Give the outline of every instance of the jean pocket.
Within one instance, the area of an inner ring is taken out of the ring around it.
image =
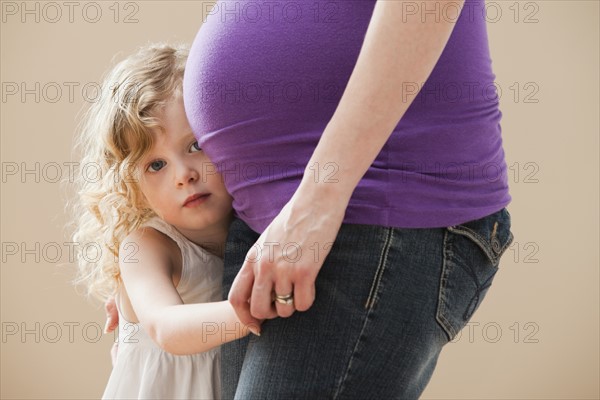
[[[511,231],[511,218],[509,212],[505,208],[497,212],[482,218],[446,228],[444,239],[444,258],[440,281],[436,319],[451,341],[466,324],[482,302],[498,270],[500,259],[513,240],[513,235]]]

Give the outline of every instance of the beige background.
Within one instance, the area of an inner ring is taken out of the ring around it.
[[[510,172],[514,244],[506,253],[491,291],[469,325],[456,342],[447,346],[423,399],[502,399],[599,398],[599,261],[598,257],[599,147],[599,2],[570,0],[525,2],[495,1],[490,10],[489,36],[497,81],[502,90],[503,136]],[[146,41],[192,41],[207,3],[161,1],[76,3],[70,22],[69,8],[60,2],[51,5],[29,1],[27,7],[40,13],[24,14],[22,2],[2,2],[1,49],[1,145],[2,167],[1,222],[2,261],[1,272],[1,398],[99,398],[111,369],[108,353],[113,336],[96,337],[105,317],[101,308],[84,300],[67,281],[72,276],[64,209],[66,190],[54,181],[58,173],[68,179],[72,140],[77,116],[93,92],[82,90],[84,84],[98,82],[114,55],[119,59]],[[97,23],[87,22],[96,18],[94,4],[103,12]],[[21,169],[34,170],[37,162],[40,171],[21,175]],[[123,23],[128,14],[138,22]],[[19,173],[10,175],[13,167],[19,167]],[[32,90],[21,99],[22,89]],[[491,13],[500,9],[502,16]]]

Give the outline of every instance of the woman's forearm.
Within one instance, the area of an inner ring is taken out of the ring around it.
[[[377,156],[416,95],[408,99],[403,96],[403,85],[414,82],[419,84],[426,81],[438,60],[450,36],[455,22],[442,18],[437,21],[430,15],[422,22],[420,14],[403,17],[404,1],[380,1],[376,4],[359,57],[336,111],[324,132],[308,164],[301,186],[303,191],[331,194],[331,199],[349,199],[358,183]]]
[[[164,350],[171,353],[180,355],[204,352],[225,343],[241,338],[249,333],[248,327],[244,326],[237,317],[229,301],[220,302],[176,305],[165,307],[156,312],[152,319],[145,324],[151,338]]]
[[[450,36],[454,23],[450,21],[435,21],[432,17],[421,23],[420,15],[402,21],[403,1],[377,1],[359,57],[339,104],[309,161],[298,189],[260,236],[257,242],[259,248],[269,243],[275,244],[275,259],[263,257],[256,262],[249,262],[256,254],[251,249],[232,285],[229,298],[240,318],[250,324],[260,318],[289,317],[294,310],[305,311],[312,306],[317,295],[315,280],[338,234],[349,201],[356,186],[376,157],[410,104],[402,98],[402,85],[406,82],[425,82],[438,60]],[[294,307],[285,308],[271,301],[272,290],[282,295],[294,292]],[[291,258],[286,256],[290,243],[296,251]]]

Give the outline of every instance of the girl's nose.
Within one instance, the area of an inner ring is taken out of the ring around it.
[[[176,181],[179,186],[185,185],[185,184],[194,182],[199,180],[199,174],[196,168],[186,165],[182,163],[179,167],[177,173]]]

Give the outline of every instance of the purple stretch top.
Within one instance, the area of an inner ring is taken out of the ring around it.
[[[201,146],[223,175],[227,189],[233,195],[236,214],[260,234],[279,212],[298,187],[305,167],[326,125],[334,113],[357,59],[376,0],[314,1],[224,1],[218,2],[208,15],[193,43],[184,78],[184,99],[187,116]],[[343,222],[410,228],[425,228],[451,226],[488,215],[503,208],[511,201],[501,136],[499,104],[489,52],[483,0],[467,0],[460,10],[456,2],[445,5],[422,2],[407,3],[403,18],[448,18],[458,20],[444,51],[427,81],[403,84],[403,96],[408,100],[418,87],[422,88],[354,192]],[[335,182],[334,164],[322,166],[326,171],[319,179]]]

